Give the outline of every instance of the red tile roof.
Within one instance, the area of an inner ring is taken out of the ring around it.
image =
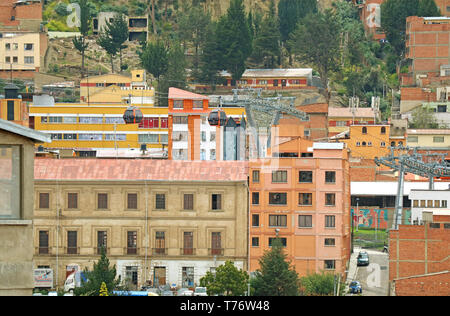
[[[181,99],[198,100],[209,99],[208,97],[203,95],[194,93],[184,90],[172,87],[169,88],[168,97],[170,99],[176,99],[180,100]]]
[[[174,181],[246,181],[248,173],[248,163],[244,161],[185,161],[163,160],[135,159],[59,159],[35,158],[34,171],[35,180],[129,180]]]

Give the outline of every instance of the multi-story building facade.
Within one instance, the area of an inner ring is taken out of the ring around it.
[[[0,3],[0,78],[7,78],[11,77],[25,79],[34,79],[34,74],[41,68],[48,44],[48,37],[42,25],[42,11],[43,1],[37,0],[18,1],[14,0],[5,0]]]
[[[129,41],[139,40],[143,41],[147,40],[148,28],[148,17],[144,16],[132,16],[130,17],[126,16],[125,18],[128,24],[129,37]],[[97,35],[105,30],[106,24],[107,22],[112,23],[116,17],[118,13],[114,12],[99,12],[98,16],[93,19],[93,34]]]
[[[424,149],[426,148],[432,150],[448,150],[450,143],[450,129],[407,129],[407,147],[415,147]]]
[[[144,160],[62,159],[37,159],[35,163],[34,236],[35,243],[34,260],[35,268],[51,268],[54,272],[56,286],[63,284],[67,275],[73,271],[92,267],[93,262],[99,259],[100,250],[103,246],[111,263],[116,265],[118,275],[124,280],[129,280],[135,288],[151,282],[155,286],[168,284],[173,287],[193,287],[207,271],[212,271],[226,260],[232,260],[239,268],[247,270],[248,254],[247,250],[248,196],[246,162]]]
[[[34,188],[33,177],[34,143],[50,142],[49,136],[6,120],[0,119],[0,249],[0,269],[1,273],[0,296],[22,296],[31,295],[34,286],[33,273],[33,202]]]
[[[373,159],[376,157],[380,157],[387,156],[390,152],[389,146],[391,146],[390,137],[390,124],[365,124],[350,125],[348,137],[339,141],[346,143],[347,148],[350,150],[350,156],[366,159]]]
[[[141,154],[139,150],[143,144],[147,154],[163,158],[168,142],[168,112],[167,107],[157,107],[154,103],[154,89],[147,86],[145,72],[141,70],[132,71],[131,77],[119,75],[107,75],[84,79],[81,83],[81,103],[54,103],[51,98],[42,98],[36,97],[29,108],[31,125],[37,130],[51,134],[53,140],[52,144],[43,144],[44,147],[74,150],[76,156],[101,156],[105,151],[120,156],[134,151],[136,157]],[[142,122],[138,124],[124,124],[123,115],[129,105],[138,106],[144,116]]]
[[[243,126],[240,130],[243,118],[245,118],[245,108],[236,106],[234,107],[224,107],[220,108],[227,116],[227,122],[222,126],[211,126],[208,121],[208,116],[214,109],[209,107],[209,98],[203,95],[194,93],[176,88],[169,88],[168,119],[168,155],[169,159],[178,160],[243,160],[245,157],[245,150],[243,143],[237,144],[236,138],[242,138],[245,131]],[[237,130],[239,135],[241,136],[235,136]]]
[[[328,136],[331,137],[339,134],[348,131],[350,125],[355,124],[373,124],[376,120],[376,115],[372,107],[366,108],[348,108],[328,107]]]
[[[323,271],[344,274],[350,254],[350,184],[348,158],[348,153],[343,144],[337,143],[315,143],[294,137],[284,141],[281,138],[287,139],[284,129],[292,130],[292,126],[279,123],[281,139],[271,151],[278,154],[273,158],[252,159],[249,164],[250,216],[250,271],[253,272],[259,268],[259,260],[265,250],[270,249],[272,241],[278,236],[282,241],[287,257],[300,275]]]

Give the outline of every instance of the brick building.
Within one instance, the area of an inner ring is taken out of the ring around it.
[[[437,209],[430,212],[424,212],[423,217],[423,225],[399,225],[398,230],[391,230],[389,233],[389,279],[393,286],[396,295],[400,296],[407,295],[450,295],[450,285],[449,281],[450,259],[449,253],[450,235],[450,212],[446,209]]]

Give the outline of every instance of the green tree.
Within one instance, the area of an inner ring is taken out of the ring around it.
[[[120,71],[122,71],[122,50],[127,47],[124,43],[128,40],[129,35],[128,24],[126,17],[122,14],[116,14],[112,22],[106,22],[105,32],[108,36],[109,40],[111,41],[111,45],[115,45],[119,54],[120,67]]]
[[[254,41],[253,52],[251,58],[255,63],[264,65],[264,68],[275,68],[279,64],[280,54],[280,38],[278,18],[276,14],[275,2],[271,0],[268,14],[264,19],[259,30],[256,32]]]
[[[281,36],[281,40],[284,42],[288,41],[290,35],[295,29],[298,22],[303,18],[310,13],[315,13],[318,11],[317,4],[317,0],[280,0],[278,3],[278,16],[280,21],[279,25]]]
[[[439,128],[439,124],[434,114],[433,108],[429,108],[424,106],[420,106],[418,107],[412,111],[411,116],[411,120],[408,122],[409,128],[426,129],[435,129]]]
[[[234,266],[233,261],[227,260],[224,264],[216,268],[216,272],[215,275],[208,271],[205,276],[200,279],[200,285],[203,287],[207,287],[208,295],[214,295],[214,294],[230,296],[240,296],[245,294],[247,290],[248,286],[247,286],[249,277],[246,272]]]
[[[234,81],[239,80],[246,68],[246,59],[250,56],[252,51],[251,34],[246,15],[244,9],[243,0],[230,0],[230,5],[226,15],[221,17],[218,24],[217,34],[217,38],[220,39],[219,44],[219,49],[222,53],[222,62],[223,68],[230,72]]]
[[[187,76],[186,72],[187,64],[186,58],[184,52],[184,48],[177,42],[172,43],[168,51],[168,62],[167,71],[161,75],[160,83],[158,85],[158,92],[160,96],[160,100],[159,105],[168,106],[168,101],[167,96],[170,87],[174,87],[182,89],[186,89],[187,81]]]
[[[81,286],[74,289],[74,295],[79,296],[99,296],[102,286],[103,282],[109,291],[113,291],[119,287],[120,279],[116,279],[116,270],[115,265],[112,267],[110,267],[110,263],[105,253],[105,251],[102,247],[101,257],[97,263],[94,263],[92,272],[86,268],[84,271],[87,281],[82,280]]]
[[[114,59],[118,52],[118,47],[109,34],[105,31],[101,32],[97,39],[97,44],[104,49],[109,56],[110,56],[111,68],[111,72],[114,73]]]
[[[300,286],[302,294],[308,296],[333,296],[335,289],[339,284],[338,280],[338,276],[331,273],[320,272],[322,273],[314,273],[300,278]],[[340,296],[345,294],[344,291],[345,286],[344,282],[340,282],[340,287],[339,294]]]
[[[341,54],[340,43],[340,29],[336,17],[331,10],[326,10],[324,13],[320,12],[306,16],[298,25],[296,29],[291,35],[289,43],[293,52],[301,62],[311,65],[319,73],[321,82],[324,89],[324,95],[328,104],[330,99],[329,81],[332,74],[340,69],[340,58]]]
[[[160,80],[161,76],[167,72],[169,64],[169,51],[165,44],[160,40],[156,40],[145,44],[142,50],[139,55],[142,65],[147,72],[153,75],[153,76],[157,81],[157,88],[159,92]],[[158,104],[160,105],[159,97],[158,99]]]
[[[72,41],[74,45],[75,49],[77,49],[81,54],[82,58],[82,62],[81,67],[82,77],[86,76],[85,75],[85,52],[88,47],[86,40],[86,38],[90,29],[91,21],[92,17],[90,12],[90,8],[88,0],[79,0],[78,3],[80,7],[79,26],[78,28],[81,35],[76,37]]]
[[[440,10],[439,9],[434,0],[419,0],[417,15],[421,17],[436,17],[441,16]]]
[[[205,36],[205,41],[201,47],[203,53],[200,57],[199,64],[199,79],[204,82],[209,83],[215,90],[215,85],[219,77],[218,72],[223,69],[221,61],[222,56],[222,52],[220,49],[220,40],[217,35],[216,31],[217,27],[217,23],[211,23],[211,25],[207,28]]]
[[[254,291],[253,295],[260,296],[295,296],[299,294],[298,282],[299,280],[298,275],[291,263],[287,261],[287,256],[284,252],[280,238],[273,239],[271,250],[265,252],[259,261],[260,268],[256,270],[256,274],[255,278],[251,279],[251,285]]]
[[[211,23],[211,17],[209,13],[205,13],[203,9],[199,6],[191,6],[186,8],[186,13],[181,16],[178,24],[179,32],[179,38],[186,42],[190,43],[194,48],[194,57],[192,71],[193,72],[192,77],[199,79],[199,50],[201,46],[205,43],[207,35],[208,35],[207,30]]]

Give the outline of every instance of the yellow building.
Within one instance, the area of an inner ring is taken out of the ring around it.
[[[418,147],[434,149],[444,149],[448,150],[450,147],[450,129],[407,129],[407,143],[408,147]]]
[[[348,138],[341,139],[340,142],[346,143],[352,157],[356,157],[366,159],[373,159],[377,157],[387,156],[390,152],[390,124],[380,125],[359,124],[349,126],[349,131]]]
[[[0,119],[6,120],[14,123],[22,125],[28,127],[28,115],[26,107],[26,103],[21,100],[18,95],[19,88],[13,84],[7,84],[5,87],[5,98],[0,100]]]
[[[41,53],[40,42],[41,44],[41,38],[39,33],[20,33],[13,32],[9,33],[5,33],[0,39],[0,71],[8,71],[11,69],[25,71],[38,71],[41,63],[40,59]]]

